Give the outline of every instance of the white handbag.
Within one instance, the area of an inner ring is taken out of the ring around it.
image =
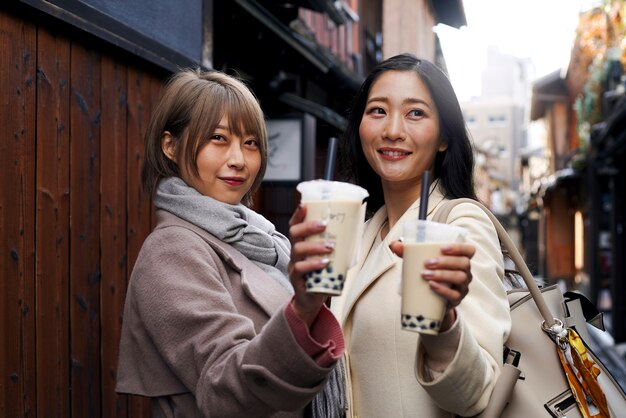
[[[583,341],[588,340],[587,322],[603,330],[602,316],[583,295],[573,292],[562,293],[556,285],[540,289],[519,252],[503,227],[494,215],[483,205],[471,199],[456,199],[443,203],[432,219],[438,222],[446,222],[449,213],[458,203],[472,203],[482,208],[488,215],[497,231],[503,249],[513,261],[527,288],[513,289],[508,292],[512,321],[512,329],[504,348],[504,365],[487,408],[478,417],[485,418],[527,418],[554,417],[583,418],[567,379],[557,349],[558,334],[564,329],[575,329]],[[626,417],[626,394],[610,373],[593,352],[589,346],[585,344],[587,355],[593,359],[601,371],[597,380],[605,395],[612,418]]]

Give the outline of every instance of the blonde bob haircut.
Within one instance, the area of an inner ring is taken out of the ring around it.
[[[221,119],[227,113],[230,130],[237,136],[253,136],[258,140],[261,157],[261,167],[251,187],[241,200],[244,205],[251,205],[253,193],[257,190],[264,176],[267,164],[268,143],[265,119],[257,99],[250,89],[240,80],[218,71],[203,71],[199,69],[187,69],[176,73],[169,79],[149,122],[145,137],[145,158],[141,176],[142,184],[146,192],[153,196],[159,181],[163,178],[174,176],[180,177],[180,171],[177,163],[171,160],[163,153],[161,143],[163,134],[166,130],[173,136],[176,161],[180,164],[184,164],[189,173],[198,179],[197,155],[207,139],[212,135]]]

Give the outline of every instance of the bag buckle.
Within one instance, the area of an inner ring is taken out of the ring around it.
[[[550,337],[554,339],[561,349],[565,349],[569,343],[567,338],[568,334],[567,330],[561,320],[557,318],[554,318],[555,323],[550,327],[546,325],[545,320],[541,323],[542,330],[547,333]]]

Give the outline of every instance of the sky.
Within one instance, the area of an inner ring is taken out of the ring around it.
[[[450,78],[460,101],[465,101],[480,94],[481,73],[486,64],[487,49],[489,45],[497,46],[501,52],[521,58],[531,58],[535,69],[535,80],[556,70],[567,67],[580,12],[601,4],[599,0],[462,0],[468,25],[458,29],[443,25],[437,25],[435,29],[440,39]]]

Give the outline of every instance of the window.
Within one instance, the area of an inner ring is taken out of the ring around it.
[[[488,123],[491,125],[501,125],[506,124],[507,120],[506,116],[504,115],[491,115],[489,116],[488,117]]]

